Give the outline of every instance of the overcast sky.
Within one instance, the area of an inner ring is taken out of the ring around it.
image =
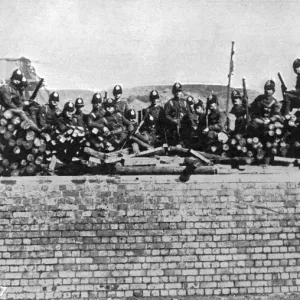
[[[227,85],[231,42],[235,40],[235,72],[232,78],[232,86],[241,87],[242,77],[246,77],[248,86],[261,91],[266,80],[272,78],[276,81],[279,99],[280,90],[277,72],[281,72],[289,88],[293,88],[296,79],[291,66],[295,58],[300,57],[299,19],[300,1],[232,0],[205,1],[197,0],[54,0],[49,1],[25,0],[0,0],[0,57],[14,57],[25,56],[32,60],[39,74],[45,77],[48,85],[53,88],[75,88],[110,89],[118,82],[125,87],[142,85],[171,84],[176,80],[182,83],[215,83]]]

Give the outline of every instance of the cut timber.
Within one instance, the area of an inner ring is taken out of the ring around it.
[[[298,160],[295,158],[290,158],[284,157],[274,156],[274,162],[281,162],[288,163],[292,164],[296,162]]]
[[[132,149],[134,154],[137,155],[140,153],[139,144],[135,142],[133,143],[132,144]]]
[[[133,158],[127,158],[122,160],[124,166],[153,166],[157,165],[158,161],[159,160],[155,158],[139,157]]]
[[[141,146],[147,149],[153,149],[154,147],[142,141],[136,137],[134,136],[132,136],[131,139],[135,142],[139,144]]]
[[[114,156],[106,157],[103,162],[106,164],[111,164],[119,162],[123,162],[122,161],[129,158],[133,156],[134,155],[126,155],[122,156]]]
[[[87,147],[84,148],[84,153],[89,154],[89,155],[99,159],[101,160],[105,160],[104,159],[106,156],[106,154],[95,150],[91,148]]]
[[[115,169],[115,173],[121,175],[156,175],[181,174],[182,172],[185,168],[185,166],[169,166],[160,165],[156,166],[139,166],[135,167],[129,166],[116,166]],[[194,174],[214,174],[216,173],[216,169],[212,166],[203,166],[195,169]]]
[[[163,147],[159,147],[157,148],[151,149],[144,151],[143,151],[136,155],[133,156],[137,157],[147,157],[157,155],[165,155],[165,149]]]
[[[200,160],[208,164],[209,166],[211,163],[211,161],[203,156],[202,154],[192,149],[188,152],[191,152],[189,153],[196,157]]]
[[[101,162],[99,158],[97,158],[90,156],[88,161],[92,163],[99,164],[101,164]]]
[[[189,150],[190,149],[180,147],[172,146],[171,145],[168,149],[168,152],[172,153],[173,151],[173,153],[176,152],[174,153],[188,154]]]
[[[160,163],[163,164],[171,164],[182,165],[184,163],[185,159],[185,158],[177,156],[163,156],[159,158]],[[194,160],[196,160],[195,158]]]
[[[53,172],[55,169],[56,164],[57,160],[57,159],[55,155],[52,155],[50,164],[49,165],[49,170]]]
[[[124,149],[119,150],[108,153],[105,154],[105,157],[117,156],[117,155],[121,156],[123,155],[127,155],[129,154],[129,150],[128,148],[124,148]]]

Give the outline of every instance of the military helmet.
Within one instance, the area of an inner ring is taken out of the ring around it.
[[[52,101],[59,102],[59,94],[55,91],[56,92],[52,92],[49,97],[49,102]]]
[[[136,111],[133,109],[129,109],[126,114],[126,118],[129,120],[132,119],[136,119]]]
[[[21,85],[22,81],[22,79],[24,76],[20,69],[15,69],[17,70],[14,70],[11,77],[11,81],[16,85]]]
[[[204,107],[203,101],[199,99],[197,103],[194,104],[194,108],[195,110],[199,107],[205,108]]]
[[[84,105],[83,99],[79,97],[79,99],[78,97],[75,101],[75,107],[83,107]]]
[[[231,100],[237,99],[241,99],[242,97],[241,93],[239,93],[241,92],[237,90],[233,90],[231,94]]]
[[[172,89],[172,93],[174,94],[180,92],[182,92],[182,86],[179,82],[175,82]]]
[[[272,79],[270,80],[269,80],[265,83],[264,88],[266,90],[271,90],[275,91],[275,83]]]
[[[148,97],[150,97],[150,101],[153,101],[160,98],[159,94],[157,90],[153,90],[150,92],[150,96]]]
[[[216,103],[218,106],[219,102],[218,104],[218,99],[217,95],[213,94],[212,94],[208,96],[207,101],[207,105],[209,105],[213,103]]]
[[[70,101],[70,100],[66,102],[63,109],[64,111],[73,112],[75,111],[75,107],[73,103]]]
[[[115,107],[115,103],[114,99],[110,98],[108,98],[104,103],[105,110],[106,109],[111,107]]]
[[[91,102],[92,104],[97,103],[101,104],[102,102],[102,97],[100,93],[95,93],[92,98]]]
[[[193,105],[195,101],[194,102],[194,97],[190,95],[189,95],[186,100],[188,101],[186,102],[190,105]]]
[[[295,72],[296,68],[300,67],[300,59],[297,58],[293,63],[293,68]]]
[[[119,85],[115,85],[115,87],[113,89],[113,95],[115,96],[119,94],[122,94],[122,87]]]

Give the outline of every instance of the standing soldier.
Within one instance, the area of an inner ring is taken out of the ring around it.
[[[128,103],[127,103],[126,99],[123,99],[122,96],[122,88],[120,85],[116,85],[113,90],[113,94],[115,103],[115,107],[116,111],[119,111],[123,116],[127,116],[126,115],[129,109]]]
[[[102,98],[100,93],[95,93],[93,96],[91,101],[93,108],[90,114],[87,115],[86,120],[87,125],[89,129],[97,128],[102,130],[104,126],[103,127],[102,119],[105,113],[105,111],[102,107]]]
[[[208,143],[209,143],[213,141],[217,138],[219,132],[227,130],[226,129],[226,124],[227,118],[225,112],[220,109],[219,106],[218,99],[216,95],[211,95],[208,99],[207,103],[207,107],[209,111],[208,118],[208,127],[205,128],[203,132],[208,138]]]
[[[300,107],[300,59],[296,59],[293,63],[293,69],[295,73],[297,76],[296,81],[295,90],[286,91],[286,87],[284,86],[281,87],[283,92],[285,95],[285,99],[283,102],[283,107],[282,109],[284,114],[287,114],[295,108],[299,109]]]
[[[241,133],[245,131],[246,126],[247,122],[246,115],[247,110],[246,109],[246,105],[243,101],[241,93],[237,90],[233,90],[231,94],[231,98],[233,106],[230,112],[230,114],[235,116],[235,120],[234,121],[235,123],[233,127],[235,132],[237,133]]]
[[[264,94],[260,95],[255,99],[251,105],[250,110],[251,120],[252,118],[251,126],[255,129],[263,128],[265,124],[269,121],[269,119],[275,116],[281,117],[281,104],[272,96],[275,92],[275,83],[273,80],[269,80],[265,83],[264,90]]]
[[[59,94],[56,92],[54,92],[50,94],[48,104],[41,106],[39,114],[39,124],[42,129],[49,133],[51,133],[52,129],[56,126],[58,117],[61,113],[61,111],[58,106],[59,98]]]
[[[112,99],[107,99],[104,105],[106,111],[104,117],[102,118],[103,130],[104,135],[109,143],[115,148],[119,147],[126,139],[128,136],[128,132],[132,132],[134,128],[132,123],[123,116],[120,112],[116,110],[115,105],[115,101]]]
[[[75,104],[75,110],[76,108],[75,114],[74,114],[77,119],[78,125],[79,126],[85,127],[86,123],[86,115],[82,110],[83,106],[84,108],[84,103],[82,97],[81,99],[80,97],[76,99]]]
[[[0,106],[1,104],[3,110],[10,109],[18,109],[22,110],[23,108],[23,102],[22,95],[24,90],[27,86],[27,81],[25,77],[22,72],[18,69],[16,69],[12,74],[9,84],[5,84],[0,87]]]
[[[174,97],[167,102],[164,107],[165,114],[166,118],[167,131],[169,143],[175,145],[180,142],[180,138],[181,124],[183,117],[187,116],[190,117],[190,110],[186,102],[182,97],[182,87],[179,82],[175,82],[173,86],[172,91]]]
[[[154,120],[154,125],[156,129],[156,135],[161,139],[164,135],[165,114],[163,107],[160,106],[158,102],[160,97],[158,91],[156,90],[152,90],[149,97],[151,104],[147,108],[142,111],[143,117],[145,120],[149,114],[150,115],[151,115]]]

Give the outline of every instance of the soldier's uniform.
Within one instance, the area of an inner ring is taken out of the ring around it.
[[[93,108],[91,112],[91,113],[86,116],[86,123],[89,129],[97,128],[98,129],[102,130],[104,126],[102,120],[103,116],[104,118],[105,111],[102,107],[102,98],[100,94],[99,93],[95,93],[93,96],[91,103],[93,104]]]
[[[57,128],[60,132],[64,132],[71,126],[78,126],[78,122],[76,117],[74,116],[75,108],[74,104],[69,101],[65,103],[63,111],[57,120]]]
[[[246,105],[243,101],[242,97],[239,91],[237,90],[233,90],[231,95],[231,99],[233,104],[233,106],[229,114],[233,115],[235,117],[234,122],[234,126],[231,127],[233,127],[235,132],[238,133],[244,132],[245,129],[247,124],[247,118],[246,113],[247,113],[246,109]]]
[[[115,148],[125,141],[128,136],[128,132],[131,132],[134,128],[132,123],[128,120],[118,111],[116,111],[115,106],[113,99],[108,99],[105,103],[105,108],[106,112],[104,116],[101,121],[103,126],[103,131],[105,135],[108,142],[112,144]]]
[[[264,88],[265,88],[265,93],[261,95],[258,96],[251,105],[250,108],[250,113],[252,121],[251,124],[254,128],[257,128],[263,126],[266,119],[269,119],[276,115],[279,116],[281,115],[281,105],[273,96],[275,89],[275,82],[272,80],[268,80],[270,81],[267,81]]]
[[[114,102],[115,100],[115,107],[116,111],[118,111],[124,116],[126,116],[128,112],[129,108],[128,104],[126,99],[122,98],[121,99],[122,93],[122,88],[120,85],[116,85],[113,90],[113,96],[115,97]]]
[[[147,114],[147,115],[144,120],[144,123],[141,127],[138,133],[135,134],[136,136],[137,137],[141,140],[152,146],[155,146],[157,142],[157,138],[155,118],[150,114]]]
[[[180,131],[182,119],[186,116],[190,117],[190,110],[188,105],[185,100],[180,97],[182,91],[182,87],[180,83],[176,82],[173,86],[172,90],[174,97],[167,102],[164,107],[165,114],[166,120],[167,131],[168,143],[171,144],[178,144],[180,141]]]
[[[54,127],[56,126],[58,117],[60,116],[61,112],[57,104],[59,101],[59,94],[56,92],[52,92],[49,98],[49,103],[44,105],[40,107],[40,110],[38,115],[39,121],[39,126],[45,130],[46,131],[51,132]]]
[[[159,94],[157,90],[152,90],[149,97],[150,99],[151,105],[142,111],[142,116],[146,121],[147,116],[151,115],[154,121],[154,127],[156,132],[155,134],[159,137],[157,138],[162,139],[164,136],[165,115],[164,108],[158,105]]]
[[[293,69],[294,71],[297,75],[296,81],[295,90],[289,90],[291,91],[282,90],[285,94],[285,98],[283,102],[282,109],[282,113],[285,115],[290,113],[294,108],[299,109],[300,107],[300,68],[299,70],[300,64],[300,59],[296,59],[293,63]]]
[[[9,84],[5,84],[0,87],[0,105],[2,106],[3,110],[10,109],[23,109],[23,100],[22,94],[24,87],[21,86],[23,85],[22,80],[24,80],[24,78],[27,83],[26,79],[22,73],[19,69],[18,69],[13,72],[13,73],[11,77],[10,82]]]
[[[86,120],[87,116],[82,110],[83,106],[84,108],[84,103],[82,98],[77,98],[75,102],[75,106],[76,110],[74,114],[74,115],[77,119],[78,126],[85,127],[86,125]]]

